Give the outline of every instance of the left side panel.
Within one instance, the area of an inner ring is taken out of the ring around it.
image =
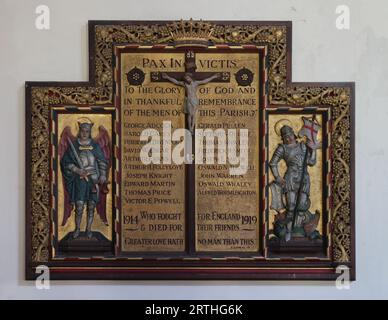
[[[113,107],[94,107],[55,106],[51,107],[50,136],[50,157],[51,205],[51,226],[50,230],[51,246],[50,258],[55,259],[69,257],[108,257],[113,255],[114,243],[114,215],[115,211],[114,200],[115,185],[114,181],[115,171],[114,149],[116,141],[115,126],[115,112]]]

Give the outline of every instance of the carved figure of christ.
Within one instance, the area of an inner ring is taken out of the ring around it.
[[[188,128],[192,134],[194,134],[195,124],[195,118],[197,110],[198,110],[199,102],[197,94],[197,90],[200,85],[206,84],[216,79],[221,77],[221,74],[219,73],[214,74],[209,77],[202,80],[195,80],[191,73],[185,73],[184,77],[182,82],[170,76],[166,73],[162,73],[162,78],[169,81],[174,84],[185,88],[186,96],[184,108],[184,112],[187,116]]]

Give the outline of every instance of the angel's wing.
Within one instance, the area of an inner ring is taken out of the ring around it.
[[[58,149],[59,162],[61,161],[65,153],[69,147],[69,139],[74,142],[75,138],[71,132],[71,128],[67,125],[63,130],[61,134]],[[73,206],[70,202],[70,198],[68,193],[63,175],[62,176],[62,181],[64,193],[64,213],[62,223],[63,227],[66,223],[71,214],[72,208],[73,210]]]
[[[109,177],[109,172],[112,162],[111,156],[112,152],[111,140],[107,131],[104,126],[100,125],[99,128],[99,134],[95,139],[96,143],[98,143],[102,150],[104,157],[107,162],[107,180]],[[107,186],[100,186],[99,200],[96,206],[97,212],[100,217],[105,224],[108,225],[106,214],[106,206]]]
[[[103,125],[99,126],[99,133],[95,139],[95,140],[99,145],[101,148],[103,152],[104,156],[108,163],[109,168],[111,164],[111,140],[109,136],[108,132]]]
[[[69,140],[69,137],[71,141],[74,141],[75,138],[71,132],[71,128],[68,126],[66,126],[63,130],[61,134],[59,143],[58,148],[59,161],[60,159],[61,161],[63,156],[67,150],[69,146],[68,138]]]

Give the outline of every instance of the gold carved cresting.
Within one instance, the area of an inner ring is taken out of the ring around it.
[[[174,43],[175,47],[192,46],[207,47],[212,34],[214,30],[214,24],[207,22],[199,21],[195,21],[191,20],[187,21],[172,22],[172,23],[166,25],[169,32]]]

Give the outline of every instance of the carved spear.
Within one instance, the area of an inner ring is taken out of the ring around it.
[[[292,224],[292,231],[294,228],[295,223],[299,205],[300,200],[301,196],[304,179],[305,175],[305,171],[307,171],[307,159],[309,151],[309,149],[306,145],[306,151],[304,157],[302,169],[301,179],[298,190],[295,208],[294,208]],[[314,124],[316,117],[315,113],[312,118],[312,121]]]

